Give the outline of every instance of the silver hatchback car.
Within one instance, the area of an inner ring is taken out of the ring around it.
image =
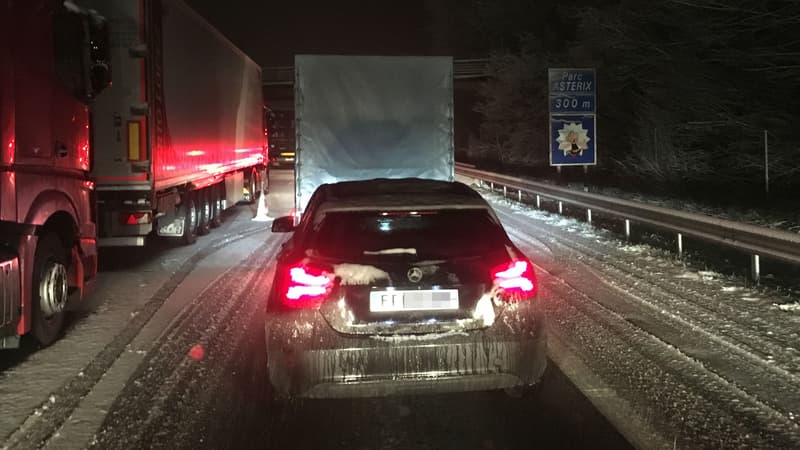
[[[321,185],[313,195],[299,224],[291,216],[274,220],[272,232],[294,232],[278,256],[274,281],[267,301],[266,336],[269,381],[277,398],[332,398],[505,389],[517,392],[538,384],[546,366],[546,340],[543,310],[536,298],[537,284],[531,263],[509,239],[491,207],[478,193],[462,183],[414,179],[380,179]]]

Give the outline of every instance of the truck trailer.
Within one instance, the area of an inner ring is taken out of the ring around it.
[[[59,336],[68,303],[85,297],[96,277],[97,257],[93,183],[89,176],[91,160],[90,112],[88,105],[109,83],[106,23],[96,14],[77,8],[74,4],[51,0],[0,1],[0,146],[0,309],[0,348],[19,347],[20,337],[30,332],[45,346]]]
[[[114,65],[113,84],[92,103],[94,156],[92,174],[96,184],[98,211],[98,246],[143,246],[150,236],[178,238],[189,244],[218,224],[222,210],[242,200],[252,201],[260,190],[266,169],[264,109],[260,67],[181,0],[90,0],[87,5],[109,20],[111,58]]]
[[[0,2],[0,232],[0,349],[19,347],[21,337],[29,333],[44,346],[60,337],[66,311],[88,294],[97,276],[99,246],[143,246],[148,237],[163,236],[190,243],[221,221],[221,211],[241,200],[254,200],[265,177],[265,131],[259,67],[180,0],[12,0]]]
[[[296,133],[295,194],[296,218],[302,213],[312,193],[322,184],[376,178],[405,178],[410,177],[454,181],[453,62],[452,57],[297,55],[295,59],[295,125]]]

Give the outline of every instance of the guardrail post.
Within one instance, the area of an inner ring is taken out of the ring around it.
[[[494,182],[490,182],[490,187],[492,192],[494,192]]]
[[[536,204],[537,208],[541,209],[541,202],[540,195],[537,194],[536,197]]]
[[[563,206],[561,201],[559,201],[558,204],[558,210],[559,214],[563,214]]]
[[[625,219],[625,231],[626,239],[629,239],[630,237],[630,221],[629,219]]]
[[[683,254],[683,244],[682,233],[678,233],[677,235],[677,239],[678,251],[679,256],[682,256]]]
[[[591,209],[587,209],[587,221],[590,225],[592,222],[592,213]]]
[[[753,254],[751,258],[751,273],[752,277],[756,284],[760,284],[760,258],[758,254]]]
[[[507,197],[507,187],[505,186],[503,186],[503,196],[506,197]]]
[[[520,190],[518,190],[518,202],[522,203],[522,191]]]

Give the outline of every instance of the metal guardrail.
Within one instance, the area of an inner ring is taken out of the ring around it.
[[[520,201],[523,193],[529,196],[535,196],[538,207],[542,198],[558,202],[558,210],[562,212],[562,203],[587,209],[587,221],[592,222],[592,211],[598,212],[625,220],[626,235],[630,235],[630,222],[645,224],[661,229],[677,233],[678,253],[683,253],[683,235],[742,251],[751,254],[752,270],[753,277],[757,282],[760,277],[760,256],[768,257],[794,264],[800,264],[800,234],[688,212],[585,192],[500,174],[478,170],[471,166],[461,164],[457,164],[455,174],[475,179],[482,184],[487,182],[494,191],[495,185],[502,187],[504,194],[508,195],[508,188],[516,191]]]

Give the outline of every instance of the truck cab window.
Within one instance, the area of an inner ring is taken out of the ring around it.
[[[54,55],[56,71],[60,82],[70,93],[80,98],[84,97],[86,93],[84,70],[84,48],[83,43],[84,31],[82,18],[77,15],[65,11],[55,14],[53,31],[54,45]]]

